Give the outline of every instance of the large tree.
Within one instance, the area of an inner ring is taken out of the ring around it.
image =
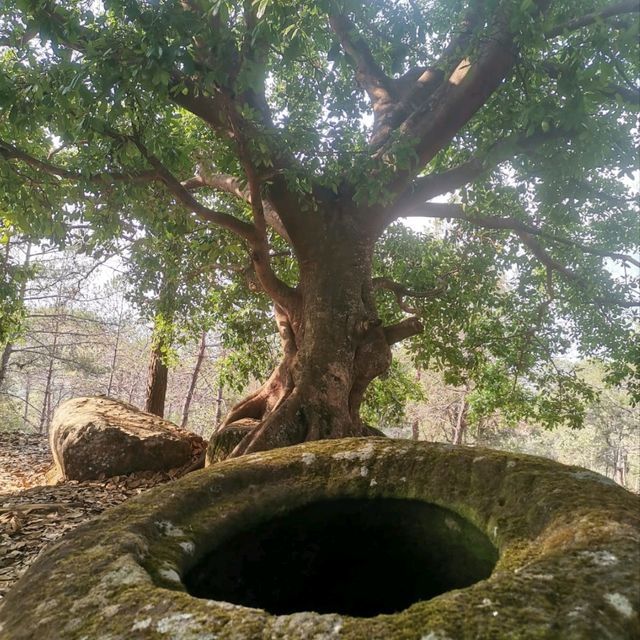
[[[367,434],[359,410],[369,383],[389,369],[393,344],[411,337],[419,362],[434,361],[462,381],[473,375],[476,386],[522,394],[534,389],[557,400],[546,411],[566,411],[577,385],[554,361],[555,353],[572,345],[609,359],[616,380],[633,373],[633,293],[638,235],[625,176],[635,167],[638,2],[587,0],[373,0],[362,4],[348,0],[102,0],[4,0],[0,25],[0,148],[3,214],[21,229],[62,238],[69,220],[81,218],[98,236],[114,234],[131,218],[157,227],[161,210],[170,236],[189,218],[199,221],[212,248],[212,264],[228,251],[246,248],[253,271],[251,283],[271,299],[282,347],[282,360],[261,388],[230,411],[224,427],[249,418],[256,424],[234,451],[238,454],[307,440]],[[402,216],[446,219],[442,232],[413,236],[393,224]]]

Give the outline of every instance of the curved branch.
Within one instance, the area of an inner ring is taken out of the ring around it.
[[[393,88],[396,93],[397,101],[392,109],[388,109],[383,120],[373,132],[369,142],[372,149],[377,149],[387,141],[391,133],[400,126],[411,112],[417,109],[429,100],[437,88],[441,86],[446,77],[460,62],[470,43],[472,35],[480,21],[486,0],[471,0],[466,12],[449,44],[443,51],[436,62],[429,67],[411,69],[405,75],[400,78],[393,80]]]
[[[626,87],[609,81],[606,86],[595,89],[601,94],[610,98],[615,98],[619,96],[625,101],[634,106],[637,107],[640,100],[640,90],[631,83]],[[541,63],[541,68],[546,72],[548,76],[557,80],[562,73],[573,76],[574,72],[566,66],[548,60]]]
[[[181,184],[186,190],[193,191],[202,188],[209,188],[213,189],[234,195],[248,202],[248,195],[246,189],[244,189],[240,179],[232,175],[221,173],[212,173],[204,172],[202,167],[198,167],[196,173],[193,177],[181,182]]]
[[[450,193],[474,181],[503,162],[507,161],[519,155],[529,153],[548,141],[560,138],[569,138],[573,132],[561,129],[552,129],[547,132],[539,131],[529,136],[522,134],[512,135],[497,142],[484,153],[441,173],[433,173],[416,179],[400,197],[392,209],[386,213],[386,225],[398,218],[412,216],[411,210],[416,207],[420,210],[426,201],[443,194]]]
[[[580,276],[552,257],[536,239],[529,234],[521,232],[516,232],[522,242],[537,259],[549,269],[557,272],[566,280],[574,282],[580,289],[585,290],[585,284]],[[631,301],[616,297],[610,296],[592,296],[593,302],[627,308],[640,307],[640,302]]]
[[[391,291],[394,295],[398,305],[401,310],[411,314],[417,315],[420,312],[415,308],[410,306],[404,301],[404,297],[410,297],[424,299],[433,298],[444,290],[440,288],[420,292],[411,290],[397,282],[385,277],[377,277],[372,279],[372,285],[374,289],[383,289]]]
[[[584,245],[567,238],[558,237],[513,218],[500,218],[488,216],[471,216],[465,215],[462,205],[451,203],[425,203],[431,210],[423,212],[422,216],[446,219],[457,219],[486,228],[510,230],[514,232],[537,259],[549,269],[556,271],[565,279],[575,283],[584,290],[584,282],[580,276],[552,257],[534,237],[543,237],[554,242],[574,247],[584,252],[630,263],[640,267],[640,262],[630,256]],[[594,302],[614,305],[626,308],[639,307],[640,303],[609,296],[597,296],[592,298]]]
[[[209,188],[233,195],[251,205],[251,195],[249,190],[245,187],[240,179],[234,176],[226,174],[217,174],[205,173],[200,167],[198,172],[191,178],[181,183],[184,188],[190,191],[194,191],[203,188]],[[273,206],[268,202],[263,201],[264,216],[269,226],[273,229],[285,240],[290,243],[290,238],[281,220]]]
[[[176,198],[204,220],[225,228],[233,232],[237,235],[251,242],[256,239],[256,230],[254,226],[231,215],[211,209],[197,201],[193,196],[169,170],[164,166],[160,160],[149,152],[139,139],[135,139],[134,142],[143,156],[156,171],[159,178]]]
[[[604,20],[610,17],[630,13],[636,13],[640,11],[640,5],[637,0],[623,0],[620,2],[614,3],[598,11],[575,18],[549,29],[544,35],[548,38],[554,38],[565,33],[576,30],[595,23],[600,20]]]
[[[483,33],[478,33],[478,46],[470,60],[463,58],[453,71],[428,99],[410,114],[398,128],[397,135],[390,139],[373,154],[373,159],[384,162],[388,158],[393,159],[395,145],[410,144],[415,154],[415,161],[403,171],[396,172],[394,181],[389,186],[389,190],[400,193],[420,169],[428,164],[440,150],[446,147],[465,124],[481,109],[511,71],[516,61],[517,45],[511,26],[514,2],[499,3],[490,22],[479,20]],[[533,0],[537,18],[547,9],[552,0]]]
[[[640,91],[637,89],[632,89],[613,83],[608,83],[605,89],[601,92],[610,97],[620,96],[624,101],[638,108],[640,101]]]

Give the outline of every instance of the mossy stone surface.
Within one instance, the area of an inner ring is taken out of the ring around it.
[[[640,547],[639,499],[596,473],[534,457],[448,445],[369,438],[311,443],[221,462],[156,489],[113,509],[71,533],[44,553],[9,593],[0,611],[0,639],[5,640],[61,639],[68,640],[295,640],[393,640],[536,639],[581,640],[589,638],[630,640],[640,637],[639,605]],[[401,612],[366,618],[308,612],[274,616],[262,610],[191,597],[182,585],[182,576],[225,540],[268,519],[321,500],[352,498],[361,500],[383,498],[419,500],[452,510],[484,532],[499,550],[499,559],[490,578],[415,604]]]

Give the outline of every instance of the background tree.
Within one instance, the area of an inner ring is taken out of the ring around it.
[[[6,230],[0,274],[0,390],[6,380],[9,361],[14,347],[14,342],[21,332],[25,308],[25,299],[27,282],[30,275],[31,245],[30,241],[18,241],[10,235],[9,230]],[[16,264],[12,249],[14,244],[20,244],[24,251],[24,255],[20,257],[22,261]]]
[[[80,219],[100,236],[117,235],[129,220],[153,228],[159,223],[152,202],[162,202],[174,222],[199,224],[212,247],[249,250],[254,285],[272,300],[284,356],[264,385],[230,411],[225,427],[244,417],[256,420],[256,428],[236,447],[236,454],[307,440],[369,433],[359,411],[369,383],[389,369],[393,344],[414,337],[410,350],[418,362],[445,368],[451,380],[476,380],[486,405],[504,402],[515,408],[536,397],[535,410],[563,421],[579,418],[587,391],[571,372],[558,368],[553,356],[571,347],[609,359],[612,381],[634,377],[632,312],[639,262],[630,255],[639,242],[631,198],[621,178],[635,169],[637,46],[637,2],[572,1],[368,2],[318,0],[313,2],[172,0],[155,4],[125,0],[110,0],[102,6],[77,0],[7,0],[3,8],[0,140],[3,209],[13,225],[61,238],[69,221]],[[443,238],[429,233],[408,261],[398,254],[417,245],[392,224],[407,215],[448,220]],[[432,202],[449,193],[451,202]]]

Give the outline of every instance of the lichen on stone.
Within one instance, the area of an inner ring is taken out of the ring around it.
[[[603,598],[617,611],[626,618],[632,618],[635,612],[631,603],[627,597],[619,593],[606,593]]]
[[[148,492],[113,509],[70,534],[44,552],[10,592],[0,608],[0,640],[254,640],[455,640],[482,638],[545,640],[631,640],[640,636],[637,578],[640,573],[640,531],[638,498],[591,472],[534,457],[471,448],[373,438],[318,442],[225,461]],[[236,603],[192,597],[180,581],[202,558],[239,532],[252,530],[256,525],[318,501],[343,500],[417,500],[448,510],[454,517],[475,527],[495,543],[499,556],[493,572],[486,580],[418,602],[401,611],[367,618],[305,611],[280,616]]]

